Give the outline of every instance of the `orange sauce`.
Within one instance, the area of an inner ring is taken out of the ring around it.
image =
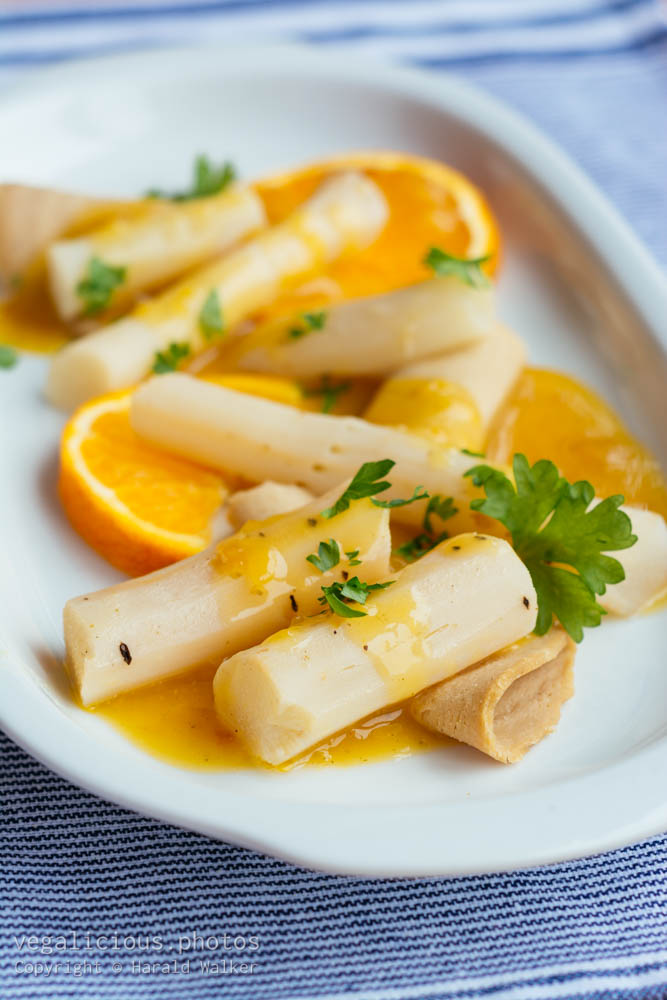
[[[507,462],[516,450],[525,453],[531,462],[548,456],[570,480],[589,479],[600,496],[621,492],[628,503],[647,507],[667,515],[667,487],[656,461],[645,447],[633,438],[607,404],[588,388],[567,375],[540,369],[526,369],[491,429],[487,446],[489,460]],[[122,695],[95,710],[123,732],[129,739],[157,757],[182,766],[212,769],[267,767],[249,757],[233,737],[224,734],[216,723],[211,684],[213,672],[209,668]],[[384,711],[331,738],[284,767],[358,764],[407,756],[448,745],[453,741],[429,733],[412,720],[408,711],[400,706]]]
[[[0,343],[11,345],[20,349],[42,353],[50,353],[56,350],[70,339],[70,335],[65,325],[59,320],[49,297],[44,280],[44,271],[42,267],[26,277],[12,297],[0,302]]]
[[[111,723],[134,743],[154,756],[173,764],[185,767],[215,770],[254,767],[276,770],[250,756],[234,737],[223,732],[217,723],[213,701],[212,682],[215,669],[201,668],[189,674],[170,679],[121,695],[91,710]],[[348,765],[409,756],[450,742],[445,738],[429,733],[412,720],[407,711],[400,706],[381,712],[334,736],[279,769],[286,770],[306,765]]]

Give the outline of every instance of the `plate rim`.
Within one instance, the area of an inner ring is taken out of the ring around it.
[[[139,767],[127,789],[127,775],[114,773],[109,761],[88,761],[86,735],[62,713],[53,713],[49,692],[36,680],[14,674],[8,652],[0,655],[4,692],[0,704],[0,726],[13,741],[56,773],[94,794],[133,811],[304,866],[331,873],[375,877],[457,876],[519,869],[569,860],[616,848],[667,829],[667,803],[656,785],[633,779],[637,812],[630,821],[611,807],[610,797],[624,784],[624,771],[635,772],[639,756],[646,775],[667,762],[667,741],[654,742],[628,758],[546,788],[507,795],[504,800],[531,799],[512,816],[516,834],[536,808],[544,810],[529,839],[534,841],[538,826],[546,839],[538,848],[524,844],[511,852],[487,849],[480,864],[471,855],[473,814],[485,809],[485,801],[466,803],[467,815],[457,842],[445,841],[436,857],[413,837],[436,823],[447,825],[462,807],[460,802],[408,806],[413,823],[404,823],[396,806],[345,807],[326,803],[311,805],[255,796],[224,795],[233,808],[233,819],[212,814],[204,789],[181,808],[144,783]],[[351,56],[341,60],[339,50],[332,54],[309,46],[282,44],[221,46],[212,44],[107,55],[41,69],[0,96],[0,112],[23,98],[43,94],[47,86],[89,79],[90,71],[149,73],[151,66],[183,61],[196,76],[204,68],[225,77],[255,64],[278,73],[288,65],[290,72],[377,85],[387,91],[425,101],[483,133],[517,160],[584,237],[658,342],[667,347],[667,331],[661,326],[667,311],[667,284],[658,263],[604,195],[573,161],[534,125],[499,100],[451,73],[432,72]],[[549,845],[554,838],[554,797],[566,788],[578,798],[597,799],[605,788],[597,820],[568,844]],[[370,840],[379,813],[393,816],[381,851],[359,850],[365,815]],[[308,813],[308,835],[293,836],[302,814]],[[413,852],[406,863],[404,837],[412,834]],[[271,810],[271,829],[262,829],[262,811]],[[54,716],[62,732],[63,743],[54,731]],[[155,768],[155,761],[146,755],[147,771]],[[16,722],[32,718],[32,730]],[[183,781],[189,772],[175,769]]]

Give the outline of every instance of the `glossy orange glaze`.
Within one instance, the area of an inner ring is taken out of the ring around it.
[[[545,457],[554,461],[562,474],[572,481],[585,479],[591,482],[598,496],[623,494],[626,504],[649,508],[667,517],[667,485],[657,461],[645,447],[633,437],[610,407],[592,390],[568,375],[541,369],[525,369],[510,397],[491,428],[487,445],[488,460],[507,463],[515,452],[523,452],[531,462]]]
[[[42,353],[50,353],[56,350],[69,340],[70,334],[57,315],[45,288],[43,267],[39,269],[24,280],[13,297],[5,301],[0,301],[0,343],[8,344],[21,349]]]
[[[217,724],[213,701],[212,680],[215,669],[203,668],[186,675],[166,680],[120,696],[91,710],[111,723],[133,742],[156,757],[184,767],[211,769],[227,769],[258,767],[273,770],[250,756],[235,738],[222,732]],[[305,765],[347,765],[400,757],[447,744],[448,740],[429,733],[412,720],[405,710],[399,707],[385,711],[359,723],[345,733],[335,735],[307,753],[279,769],[286,770]]]

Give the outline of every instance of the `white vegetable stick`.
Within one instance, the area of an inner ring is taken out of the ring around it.
[[[275,635],[262,644],[223,661],[214,678],[215,708],[224,728],[237,733],[255,755],[272,764],[280,764],[337,731],[375,711],[409,697],[527,634],[535,626],[536,598],[527,569],[505,541],[487,536],[462,535],[443,543],[421,560],[403,570],[389,589],[369,596],[367,617],[351,619],[334,616],[327,621],[299,624]]]
[[[234,534],[248,521],[263,520],[298,509],[314,499],[313,494],[296,486],[267,481],[256,486],[231,493],[215,514],[213,521],[211,534],[212,540],[217,542]]]
[[[210,292],[217,292],[226,329],[276,298],[279,292],[338,257],[370,244],[384,226],[388,210],[383,194],[373,181],[358,173],[347,172],[327,180],[307,202],[280,224],[265,231],[221,260],[191,275],[166,292],[136,307],[130,315],[64,348],[52,362],[45,393],[53,404],[67,410],[95,395],[134,384],[149,373],[157,351],[166,349],[171,342],[186,343],[194,354],[209,344],[199,326],[199,315]]]
[[[394,374],[393,379],[412,378],[441,379],[464,388],[474,400],[486,429],[509,393],[525,363],[526,353],[521,339],[505,325],[497,322],[490,335],[454,352],[407,366]]]
[[[470,499],[478,494],[465,471],[481,461],[454,449],[431,447],[427,441],[391,427],[371,424],[361,419],[313,413],[243,394],[178,373],[153,378],[134,393],[130,419],[135,430],[152,443],[210,466],[248,478],[300,484],[320,494],[340,480],[352,477],[363,462],[391,457],[397,464],[388,477],[394,486],[381,497],[408,497],[419,483],[431,493],[454,497],[461,513],[448,524],[450,530],[466,530],[475,522],[468,509]],[[600,603],[615,614],[631,614],[649,602],[666,586],[667,529],[661,515],[628,508],[639,539],[633,548],[611,553],[626,569],[626,581],[609,587]],[[410,524],[420,524],[424,511],[423,502],[393,509],[395,519]]]
[[[494,322],[493,289],[475,289],[454,277],[432,279],[385,294],[345,302],[327,308],[322,329],[311,330],[296,340],[288,332],[293,328],[304,328],[304,321],[298,317],[287,324],[282,320],[251,334],[242,341],[235,362],[240,369],[271,372],[304,377],[321,374],[384,375],[414,360],[442,353],[486,336],[492,331]]]
[[[398,370],[380,386],[363,415],[370,422],[394,427],[427,439],[438,445],[478,450],[483,447],[489,423],[519,374],[524,358],[524,349],[518,337],[498,323],[489,336],[456,351],[406,366]]]
[[[574,694],[573,671],[576,645],[561,628],[553,628],[544,636],[532,635],[520,640],[419,694],[410,701],[410,712],[417,721],[429,729],[468,744],[503,763],[513,763],[522,758],[529,749],[552,731],[559,721],[562,704]]]
[[[661,514],[629,506],[620,507],[631,519],[633,531],[637,536],[637,542],[630,548],[609,554],[620,562],[625,572],[625,581],[608,586],[605,594],[596,599],[610,613],[624,617],[635,614],[651,603],[667,589],[667,526]]]
[[[237,491],[229,496],[225,504],[227,515],[231,524],[237,529],[250,520],[261,520],[298,509],[313,500],[313,494],[297,486],[269,481],[246,490]]]
[[[139,292],[150,290],[228,249],[241,238],[263,227],[267,221],[264,206],[258,195],[249,187],[234,185],[218,195],[179,203],[148,199],[140,215],[130,219],[118,219],[77,239],[56,241],[48,248],[46,257],[51,295],[61,318],[69,322],[85,311],[85,303],[77,291],[77,286],[85,277],[89,261],[95,256],[109,266],[126,268],[125,280],[114,290],[112,301],[113,307],[124,306],[136,299]]]
[[[88,705],[207,662],[212,664],[286,626],[297,611],[305,616],[320,611],[321,586],[340,579],[348,564],[345,556],[334,569],[322,574],[305,559],[317,551],[319,542],[333,536],[343,552],[358,549],[367,579],[377,580],[388,572],[390,545],[387,511],[373,506],[368,499],[357,501],[332,524],[318,516],[322,508],[336,499],[337,490],[292,513],[246,524],[244,530],[201,553],[159,571],[68,601],[64,610],[66,665],[82,703]]]
[[[428,442],[395,429],[369,423],[356,417],[341,417],[303,411],[279,403],[247,395],[176,372],[151,379],[134,393],[131,406],[131,424],[137,432],[152,443],[210,466],[253,479],[295,483],[320,494],[345,478],[351,478],[364,461],[390,458],[397,462],[389,477],[394,487],[382,497],[409,497],[418,483],[431,492],[455,497],[465,504],[475,491],[470,478],[463,478],[464,471],[480,461],[457,450],[431,447]],[[418,503],[394,509],[395,516],[412,524],[421,521],[424,505]]]

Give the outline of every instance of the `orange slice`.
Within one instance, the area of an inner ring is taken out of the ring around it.
[[[216,515],[228,492],[228,484],[219,474],[145,444],[132,430],[129,419],[131,389],[102,396],[84,405],[74,414],[66,426],[62,437],[59,491],[64,508],[73,527],[95,550],[113,565],[130,575],[146,573],[198,552],[210,543]],[[296,382],[282,377],[250,374],[210,375],[210,380],[233,389],[302,408],[314,408],[312,399],[304,395]]]
[[[213,519],[229,490],[220,475],[146,445],[132,430],[129,420],[130,390],[102,396],[77,410],[66,426],[62,437],[59,493],[66,513],[74,528],[95,550],[113,565],[131,575],[143,574],[200,551],[211,541]]]
[[[323,275],[306,282],[294,291],[282,296],[262,314],[262,318],[308,309],[342,299],[378,294],[422,280],[433,273],[422,264],[425,253],[434,245],[454,255],[468,258],[491,257],[484,269],[492,275],[499,264],[500,234],[496,219],[480,190],[461,173],[440,162],[408,154],[379,151],[349,154],[261,180],[254,186],[263,199],[270,223],[279,222],[314,192],[327,176],[346,168],[358,169],[368,175],[383,191],[390,209],[389,219],[378,239],[364,251],[332,264]]]

